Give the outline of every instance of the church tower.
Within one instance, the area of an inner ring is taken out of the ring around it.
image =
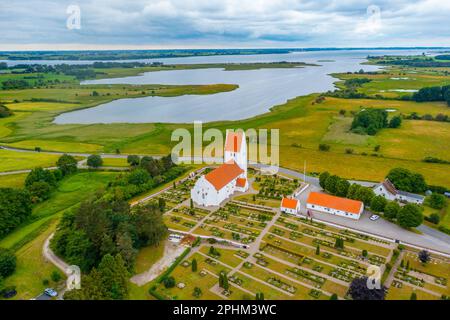
[[[227,130],[225,145],[224,156],[224,162],[227,163],[233,160],[244,172],[243,174],[246,179],[247,175],[247,147],[245,133],[240,131],[239,132],[235,132]]]

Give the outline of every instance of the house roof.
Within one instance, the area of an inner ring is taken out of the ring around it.
[[[228,131],[227,134],[225,146],[225,151],[234,152],[240,152],[243,138],[243,133],[241,132],[236,132]]]
[[[307,200],[307,203],[330,208],[351,213],[358,214],[360,213],[361,208],[364,204],[360,201],[352,200],[350,199],[333,196],[327,194],[315,192],[311,192]]]
[[[287,198],[283,198],[281,203],[281,207],[291,209],[296,209],[299,202],[297,199]]]
[[[244,178],[238,178],[236,181],[236,186],[239,187],[245,187],[247,180]]]
[[[216,190],[220,190],[226,185],[235,179],[244,172],[234,161],[230,161],[232,162],[225,163],[220,166],[209,173],[205,175],[205,179],[213,185]]]
[[[395,195],[399,192],[398,191],[389,179],[385,179],[380,185],[384,186],[385,189],[392,194]]]
[[[407,192],[403,191],[400,191],[399,189],[398,194],[408,197],[419,200],[424,200],[425,198],[425,197],[420,195]]]

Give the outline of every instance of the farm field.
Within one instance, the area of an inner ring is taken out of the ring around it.
[[[24,185],[27,174],[23,174],[19,174],[7,175],[0,176],[0,185],[1,187],[16,188],[22,188]]]
[[[25,152],[18,152],[0,149],[0,171],[3,172],[21,170],[28,169],[32,169],[38,167],[55,167],[59,156],[55,155],[45,154],[37,154]]]

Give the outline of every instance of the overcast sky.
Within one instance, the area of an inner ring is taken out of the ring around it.
[[[423,46],[450,46],[450,0],[382,0],[378,1],[352,0],[93,0],[89,1],[43,0],[0,0],[0,50],[70,49],[169,48],[314,47]],[[80,29],[72,28],[77,26],[76,14],[70,19],[67,10],[70,5],[77,5],[80,9]],[[71,28],[66,27],[68,18]]]

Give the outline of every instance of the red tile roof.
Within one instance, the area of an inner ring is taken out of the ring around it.
[[[228,132],[227,133],[225,148],[225,151],[234,152],[240,152],[243,137],[242,132],[230,132],[232,131]]]
[[[229,163],[224,163],[219,167],[209,173],[205,175],[206,180],[212,184],[216,190],[220,190],[226,185],[235,179],[244,172],[234,161]]]
[[[352,200],[350,199],[333,196],[327,194],[315,192],[311,192],[308,198],[307,203],[330,208],[351,213],[358,214],[360,213],[361,208],[364,204],[360,201]]]
[[[282,200],[281,207],[291,209],[296,209],[298,204],[298,200],[289,198],[283,198]]]
[[[244,178],[238,178],[236,181],[236,185],[237,187],[241,187],[241,188],[245,187],[247,180]]]

